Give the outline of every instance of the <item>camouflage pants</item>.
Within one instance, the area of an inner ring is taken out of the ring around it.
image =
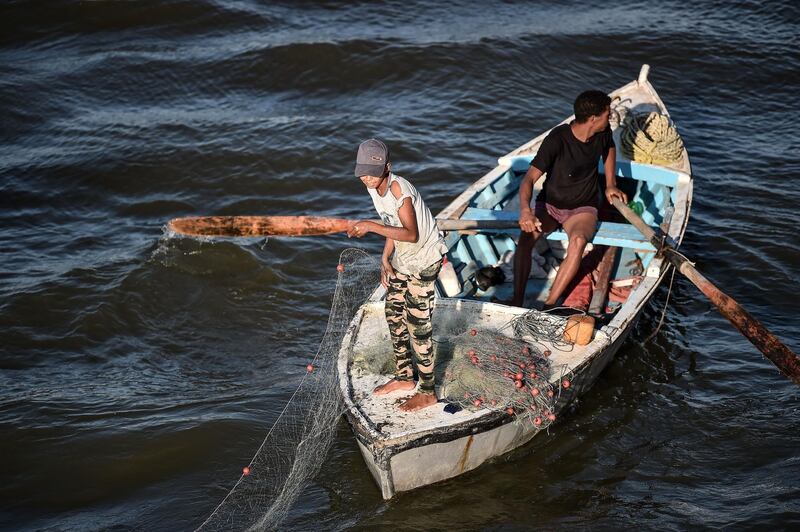
[[[385,312],[394,350],[396,367],[395,378],[399,380],[413,380],[414,371],[413,362],[415,361],[420,383],[420,391],[434,393],[434,361],[432,345],[432,337],[431,308],[434,296],[434,284],[442,264],[439,260],[416,275],[408,275],[397,272],[390,278],[385,303]],[[412,363],[410,350],[413,350],[414,359]]]

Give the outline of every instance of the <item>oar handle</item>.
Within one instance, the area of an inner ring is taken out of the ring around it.
[[[654,230],[648,225],[629,207],[616,196],[612,196],[612,203],[625,218],[630,223],[635,226],[657,250],[661,246],[661,242],[658,238]]]
[[[485,229],[519,229],[519,224],[518,220],[479,220],[457,219],[436,219],[437,227],[443,231],[459,231]]]
[[[663,254],[666,259],[703,292],[722,314],[788,378],[800,386],[800,358],[785,345],[737,302],[722,291],[698,271],[690,261],[662,238],[631,209],[615,196],[611,202],[627,220],[633,225]]]

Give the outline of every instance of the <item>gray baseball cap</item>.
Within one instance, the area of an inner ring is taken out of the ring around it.
[[[360,144],[358,149],[355,170],[355,176],[359,177],[364,175],[379,176],[383,175],[385,165],[389,162],[389,149],[382,141],[375,139],[368,139]]]

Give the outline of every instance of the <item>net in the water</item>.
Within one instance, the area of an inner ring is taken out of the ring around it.
[[[348,249],[341,253],[338,278],[327,327],[319,348],[300,383],[269,431],[249,465],[244,470],[240,479],[198,530],[275,530],[284,519],[307,482],[318,473],[333,440],[337,424],[344,409],[338,388],[337,373],[337,359],[342,340],[357,310],[368,299],[379,283],[379,264],[362,250]]]

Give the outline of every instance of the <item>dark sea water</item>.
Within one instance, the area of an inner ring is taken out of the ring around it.
[[[795,1],[605,2],[458,2],[210,1],[128,2],[110,1],[3,2],[0,12],[0,528],[15,530],[190,530],[201,523],[235,482],[299,380],[325,329],[340,251],[354,243],[343,236],[210,243],[160,238],[167,219],[194,214],[309,214],[348,217],[372,217],[372,203],[352,171],[358,141],[376,135],[392,146],[396,170],[414,181],[435,213],[494,165],[494,160],[570,115],[573,97],[587,87],[610,91],[634,79],[643,63],[686,140],[695,177],[693,210],[682,250],[705,272],[796,351],[800,351],[798,96],[800,92],[800,9]],[[657,325],[667,294],[666,282],[641,319],[632,338],[573,413],[525,448],[462,477],[382,501],[344,420],[320,476],[309,485],[285,525],[290,529],[514,530],[529,529],[798,529],[800,525],[800,392],[744,339],[688,281],[676,277],[662,329],[650,343],[640,344]],[[382,242],[372,237],[358,243],[378,255]]]

